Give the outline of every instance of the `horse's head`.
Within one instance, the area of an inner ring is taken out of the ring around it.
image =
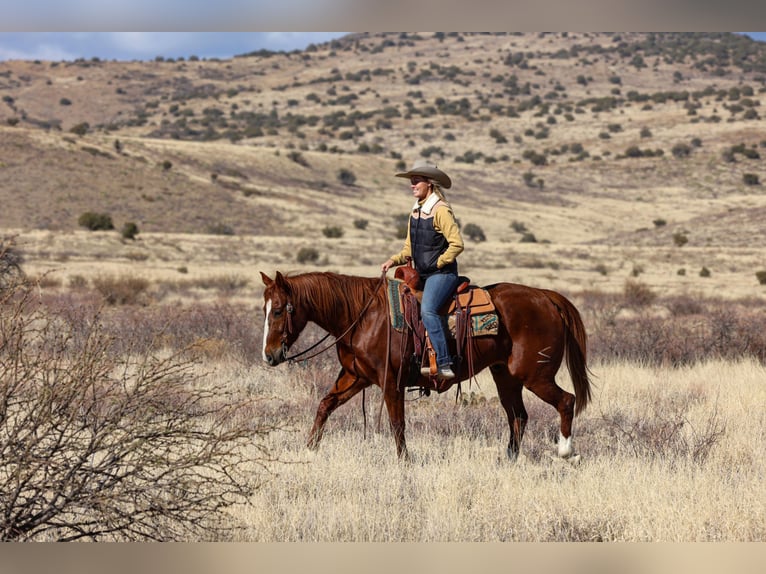
[[[265,319],[263,337],[263,358],[270,366],[275,366],[283,362],[286,358],[288,350],[297,339],[307,323],[306,315],[294,303],[292,290],[288,281],[278,270],[273,280],[263,273],[261,275],[266,288],[264,292],[264,313]]]

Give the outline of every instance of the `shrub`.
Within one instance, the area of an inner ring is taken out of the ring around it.
[[[523,222],[517,221],[513,221],[510,225],[512,229],[518,233],[523,233],[527,231],[527,227],[526,226]]]
[[[472,223],[468,223],[463,230],[463,234],[473,241],[481,242],[486,240],[486,237],[482,229],[479,225]]]
[[[338,226],[326,226],[322,231],[323,235],[328,238],[341,238],[344,234],[342,227]]]
[[[230,236],[235,235],[234,229],[229,225],[221,222],[217,222],[207,226],[207,233],[213,235],[219,235]]]
[[[126,222],[123,226],[121,233],[122,237],[126,239],[134,240],[139,232],[138,226],[133,222]]]
[[[711,276],[711,272],[707,267],[703,266],[699,274],[700,277],[709,277]]]
[[[606,276],[608,273],[608,268],[605,264],[601,263],[598,263],[594,268],[594,270],[602,275]]]
[[[673,234],[673,238],[674,244],[679,247],[680,247],[684,245],[688,242],[688,237],[682,232],[677,232]]]
[[[319,258],[319,254],[318,250],[312,247],[301,247],[296,255],[296,260],[302,264],[307,263],[311,263],[316,262]]]
[[[143,278],[127,275],[122,276],[100,276],[93,279],[93,286],[102,296],[105,302],[110,305],[131,305],[139,303],[143,293],[149,288],[149,281]]]
[[[666,225],[667,223],[665,219],[661,218],[656,218],[658,219],[653,220],[653,225],[654,223],[655,227],[661,227]]]
[[[23,261],[23,257],[20,252],[16,249],[14,238],[8,238],[6,239],[0,239],[0,295],[6,290],[14,287],[20,284],[24,278],[24,274],[21,268]]]
[[[760,185],[759,177],[757,174],[749,173],[744,173],[743,176],[743,183],[746,185]]]
[[[766,285],[766,270],[760,270],[762,271],[757,271],[755,274],[758,281],[760,285]]]
[[[304,167],[310,167],[308,162],[299,151],[292,151],[288,154],[288,158],[294,162]]]
[[[339,181],[344,185],[349,186],[354,186],[356,181],[356,177],[353,172],[347,169],[343,168],[339,170],[337,177]]]
[[[69,132],[80,136],[84,136],[88,132],[90,127],[87,122],[82,122],[70,128]]]
[[[672,147],[671,151],[674,157],[678,158],[682,158],[687,157],[691,154],[691,148],[688,144],[682,143],[677,143]]]
[[[62,98],[59,100],[59,104],[63,106],[68,106],[72,104],[71,100],[70,100],[67,98]]]
[[[173,164],[172,163],[170,160],[164,160],[161,165],[163,170],[166,171],[170,170],[171,169]]]
[[[367,228],[369,221],[365,219],[355,219],[353,223],[355,228],[357,229],[364,230]]]
[[[0,306],[0,341],[4,341],[0,360],[3,431],[0,435],[0,495],[4,511],[0,519],[0,541],[73,540],[104,541],[176,541],[225,539],[237,529],[226,509],[249,500],[260,480],[249,474],[267,450],[252,438],[266,436],[270,425],[253,421],[254,403],[239,392],[200,375],[192,349],[162,354],[156,344],[120,352],[121,342],[98,311],[66,309],[55,310],[39,305],[31,288],[20,289],[12,304]],[[157,331],[142,339],[156,342],[164,338]]]
[[[114,225],[111,216],[105,213],[97,213],[88,211],[81,214],[78,220],[78,225],[92,231],[105,230],[110,230],[114,229]]]
[[[657,294],[646,284],[638,281],[627,280],[625,284],[624,289],[624,295],[626,304],[632,307],[644,307],[650,305],[657,298]]]
[[[530,232],[524,232],[521,237],[520,242],[525,243],[535,243],[538,241],[537,240],[534,234]]]

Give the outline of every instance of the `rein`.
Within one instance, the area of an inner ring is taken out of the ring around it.
[[[373,291],[373,295],[369,298],[357,317],[347,329],[333,341],[325,347],[306,357],[302,360],[308,360],[317,356],[330,349],[350,332],[359,322],[375,298],[375,294],[385,280],[386,275],[384,271]],[[291,362],[313,350],[329,337],[332,335],[328,332],[323,338],[307,349],[295,354],[284,359]],[[286,308],[287,314],[287,329],[282,338],[286,339],[288,334],[292,332],[292,322],[291,317],[295,307],[289,302]]]

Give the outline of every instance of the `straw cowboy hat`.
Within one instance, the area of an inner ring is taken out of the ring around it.
[[[409,178],[416,175],[424,176],[437,182],[443,189],[449,189],[452,183],[449,176],[435,165],[423,160],[417,160],[409,171],[397,173],[394,175],[397,177]]]

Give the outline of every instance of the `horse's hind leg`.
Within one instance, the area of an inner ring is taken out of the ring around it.
[[[559,387],[555,381],[555,370],[543,368],[536,371],[534,375],[525,380],[524,385],[542,400],[556,408],[560,417],[560,429],[558,445],[558,456],[566,459],[574,455],[572,443],[572,424],[574,416],[575,396]]]
[[[316,450],[322,437],[324,425],[332,412],[359,392],[366,385],[355,375],[350,373],[344,369],[342,369],[330,391],[325,395],[318,406],[313,425],[308,438],[307,445],[311,450]]]
[[[506,412],[510,429],[510,436],[507,454],[511,461],[516,461],[520,451],[520,446],[526,426],[528,416],[523,402],[522,393],[523,386],[517,379],[513,378],[505,364],[499,364],[489,367],[496,385],[501,403]]]

